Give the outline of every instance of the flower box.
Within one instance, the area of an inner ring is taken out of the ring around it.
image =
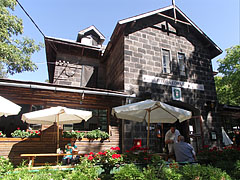
[[[40,136],[39,138],[15,138],[17,137],[11,138],[12,137],[8,138],[5,138],[7,137],[1,138],[0,136],[0,141],[40,141],[41,140]]]

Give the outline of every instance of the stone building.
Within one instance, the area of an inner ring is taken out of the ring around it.
[[[0,80],[0,94],[18,104],[26,106],[25,112],[33,111],[34,107],[39,109],[59,105],[80,109],[92,110],[96,116],[88,122],[64,127],[68,129],[90,130],[100,128],[110,133],[114,145],[119,145],[126,151],[133,146],[134,139],[141,139],[142,145],[146,146],[147,129],[145,123],[138,123],[117,119],[111,115],[111,108],[123,104],[149,99],[158,100],[177,107],[191,111],[193,115],[192,118],[182,123],[178,123],[177,127],[184,136],[198,149],[207,144],[212,145],[221,145],[221,124],[216,111],[217,99],[211,60],[223,52],[196,24],[195,24],[177,7],[173,5],[118,21],[110,40],[106,46],[102,45],[105,39],[101,32],[95,27],[91,26],[79,32],[75,41],[50,37],[45,37],[45,44],[49,78],[49,83],[24,82],[8,80]],[[150,126],[150,149],[156,149],[155,123]],[[162,140],[169,127],[169,124],[156,124],[161,126]],[[11,122],[2,118],[1,121]],[[16,91],[21,96],[15,96]]]
[[[204,144],[216,144],[220,143],[221,135],[220,125],[214,107],[217,102],[211,59],[222,53],[221,49],[195,24],[177,7],[173,5],[167,7],[125,19],[118,22],[106,47],[103,46],[104,36],[93,26],[79,32],[76,42],[54,38],[45,38],[46,45],[50,83],[59,84],[66,84],[74,86],[83,86],[127,92],[129,94],[136,94],[136,98],[127,99],[126,103],[149,99],[158,100],[193,112],[193,119],[178,125],[178,127],[183,135],[190,137],[192,142],[196,147],[200,147]],[[123,121],[122,133],[124,149],[130,148],[134,138],[141,138],[144,145],[146,134],[146,127],[144,123],[135,123],[127,121]],[[154,146],[154,127],[152,127],[152,137],[150,145]],[[163,135],[166,130],[167,126],[164,126]]]

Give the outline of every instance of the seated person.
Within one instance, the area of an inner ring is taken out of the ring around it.
[[[176,156],[176,162],[195,162],[196,160],[196,155],[194,149],[191,144],[184,142],[185,141],[184,136],[179,135],[178,138],[178,143],[175,143],[174,146],[175,158]]]
[[[76,144],[75,146],[75,142],[74,140],[70,140],[72,141],[66,145],[65,152],[67,154],[74,154],[76,153],[77,155],[78,152]],[[79,158],[79,156],[75,157],[76,158],[72,157],[75,155],[68,155],[64,156],[62,161],[63,165],[70,164],[74,164]]]

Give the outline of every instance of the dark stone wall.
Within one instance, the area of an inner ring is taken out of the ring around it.
[[[143,82],[143,76],[146,75],[168,79],[199,84],[204,84],[204,91],[193,89],[181,88],[182,96],[182,102],[188,104],[194,108],[199,109],[203,119],[203,128],[205,143],[209,143],[209,132],[215,129],[220,136],[219,123],[214,109],[206,109],[206,103],[218,101],[217,100],[212,65],[210,57],[210,52],[206,45],[194,35],[193,31],[183,24],[171,24],[158,18],[146,19],[136,23],[133,27],[126,29],[124,39],[124,90],[130,93],[136,93],[138,100],[146,99],[146,97],[164,102],[172,102],[172,86]],[[162,74],[162,49],[170,50],[171,66],[171,74]],[[186,62],[186,76],[180,76],[179,66],[177,58],[177,53],[181,53],[185,54]],[[136,132],[132,129],[128,131],[131,133],[131,137]],[[129,125],[125,124],[127,130]],[[141,133],[146,134],[145,130]]]

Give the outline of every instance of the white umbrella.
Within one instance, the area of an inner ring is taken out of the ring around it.
[[[1,96],[0,97],[0,117],[4,115],[6,117],[10,115],[17,115],[20,111],[21,110],[21,106],[18,105],[12,102]]]
[[[112,109],[112,115],[116,115],[117,118],[140,122],[146,121],[148,124],[147,146],[148,148],[149,146],[149,129],[150,123],[174,123],[178,120],[180,122],[182,122],[192,117],[192,113],[189,111],[166,104],[159,101],[147,100],[139,102],[125,105],[116,107]]]
[[[225,131],[223,127],[222,126],[222,130],[223,144],[226,146],[228,146],[233,144],[232,140],[231,140]]]
[[[87,121],[88,119],[92,117],[92,112],[90,111],[80,110],[67,108],[65,107],[57,106],[59,107],[53,107],[41,110],[31,112],[23,114],[22,116],[22,120],[27,122],[28,123],[35,124],[50,125],[54,123],[55,121],[57,124],[57,146],[59,146],[59,125],[68,124],[79,123],[83,120]]]

